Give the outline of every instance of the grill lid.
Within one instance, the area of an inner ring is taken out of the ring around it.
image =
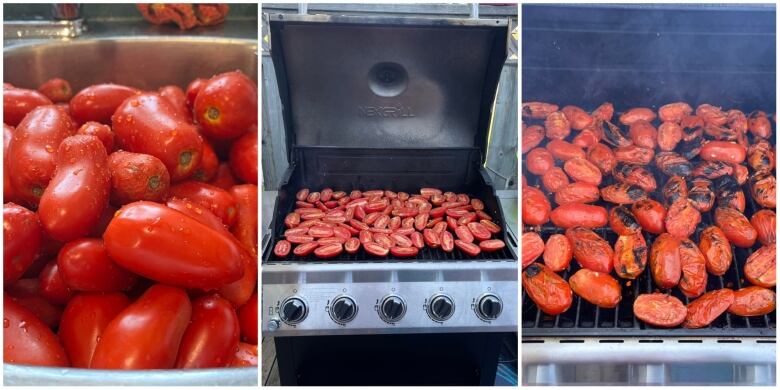
[[[478,147],[485,153],[492,106],[502,66],[506,58],[507,22],[503,20],[445,19],[279,14],[268,16],[271,39],[271,54],[279,84],[288,149],[291,155],[295,145],[343,148],[381,148],[390,149],[419,148]]]

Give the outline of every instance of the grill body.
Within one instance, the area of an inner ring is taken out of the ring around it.
[[[280,90],[290,164],[282,180],[274,206],[269,237],[262,256],[261,330],[275,340],[281,384],[489,384],[494,380],[502,336],[517,330],[517,260],[512,239],[489,175],[483,167],[492,104],[506,52],[507,23],[500,20],[428,19],[419,18],[268,15],[272,57]],[[318,191],[326,186],[340,191],[384,189],[414,193],[424,186],[476,196],[485,203],[485,209],[503,229],[499,236],[507,245],[506,249],[472,258],[456,250],[451,253],[425,248],[414,258],[372,257],[363,250],[322,261],[314,256],[277,258],[271,249],[284,234],[284,217],[295,208],[295,194],[303,187]],[[479,318],[478,302],[488,293],[502,302],[501,314],[491,321]],[[403,316],[392,322],[379,314],[382,301],[391,295],[403,301]],[[448,296],[454,309],[447,319],[439,319],[430,313],[434,296]],[[351,321],[339,321],[334,314],[334,301],[347,297],[355,306]],[[306,312],[302,321],[290,321],[284,311],[292,299]]]

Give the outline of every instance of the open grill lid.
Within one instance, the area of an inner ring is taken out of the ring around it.
[[[507,25],[506,20],[470,19],[449,19],[279,14],[269,16],[272,57],[279,85],[288,149],[293,162],[295,146],[315,146],[339,148],[378,148],[389,149],[422,148],[479,147],[485,156],[492,106],[501,70],[506,57]]]

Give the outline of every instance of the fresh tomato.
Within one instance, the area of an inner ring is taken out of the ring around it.
[[[186,292],[179,288],[158,284],[151,287],[139,298],[115,317],[105,328],[95,349],[90,367],[100,369],[161,369],[174,367],[182,338],[191,319],[192,307]]]
[[[70,101],[70,108],[72,116],[77,122],[84,123],[90,121],[94,121],[106,124],[111,123],[112,116],[117,109],[127,98],[140,94],[140,91],[134,88],[115,84],[96,84],[83,89],[76,94]]]
[[[112,320],[130,304],[130,300],[122,293],[108,293],[104,294],[92,293],[82,293],[76,295],[68,302],[59,325],[58,335],[69,357],[73,367],[88,368],[98,343],[104,330]]]
[[[258,134],[255,126],[255,131],[247,133],[236,140],[230,150],[230,166],[235,175],[240,179],[248,183],[257,185],[258,181]]]
[[[231,169],[227,163],[220,163],[217,170],[214,178],[209,183],[213,185],[226,190],[235,185],[239,183],[234,176]]]
[[[193,179],[198,181],[209,182],[216,177],[220,163],[217,155],[209,142],[205,141],[203,143],[202,156],[200,164],[192,176]]]
[[[13,134],[14,128],[6,124],[3,124],[4,131],[3,136],[3,199],[7,202],[13,202],[15,198],[13,187],[11,183],[11,178],[8,161],[8,150]]]
[[[30,311],[50,328],[55,328],[59,325],[63,310],[61,306],[53,304],[40,293],[40,281],[36,278],[18,279],[12,284],[5,287],[7,294],[17,303]]]
[[[257,344],[258,340],[258,297],[256,291],[247,303],[246,303],[238,309],[238,317],[240,325],[242,339],[253,344]]]
[[[167,196],[170,185],[170,176],[163,162],[156,157],[146,154],[117,151],[109,156],[108,165],[111,175],[111,203],[120,206],[138,200],[161,201]]]
[[[256,185],[248,184],[242,184],[230,188],[229,192],[237,202],[238,210],[236,221],[231,230],[237,239],[241,242],[245,249],[255,256],[257,256],[258,250],[258,245],[257,241],[258,233],[258,189]]]
[[[54,106],[43,106],[32,110],[16,128],[12,139],[9,144],[7,161],[11,182],[17,197],[27,206],[37,206],[39,201],[55,170],[57,153],[60,143],[75,132],[75,125],[66,112]]]
[[[199,78],[194,80],[187,86],[186,90],[186,94],[187,104],[190,110],[193,108],[195,99],[202,88],[206,83],[208,79]]]
[[[41,295],[45,297],[49,302],[61,305],[67,303],[73,294],[72,290],[68,286],[65,282],[62,274],[59,269],[56,259],[49,261],[39,274],[40,287]]]
[[[40,199],[39,214],[43,227],[52,238],[64,242],[88,235],[100,218],[108,203],[110,184],[107,153],[97,136],[77,135],[66,138],[60,145],[57,156],[57,171]]]
[[[257,345],[248,344],[248,343],[239,342],[238,348],[232,360],[228,365],[230,367],[245,367],[258,366],[258,352]]]
[[[38,91],[55,103],[66,103],[73,97],[73,91],[68,81],[60,78],[53,78],[45,82],[38,87]]]
[[[173,85],[169,85],[161,88],[157,91],[160,95],[171,103],[180,115],[182,119],[192,123],[192,115],[187,104],[187,97],[184,91],[180,87]]]
[[[213,77],[206,82],[197,94],[194,103],[194,118],[200,124],[205,135],[217,139],[231,139],[236,138],[246,133],[252,125],[257,125],[257,86],[253,81],[239,71],[234,71],[221,74]]]
[[[205,207],[221,218],[224,224],[228,226],[233,226],[236,221],[238,212],[237,211],[238,207],[236,201],[230,193],[218,187],[205,183],[194,181],[187,181],[170,187],[169,196],[190,200]]]
[[[103,144],[107,153],[112,153],[114,149],[114,135],[110,127],[104,124],[92,121],[84,123],[77,131],[76,134],[89,135],[97,136]]]
[[[3,94],[3,122],[11,126],[17,126],[24,118],[27,114],[37,107],[49,105],[54,103],[44,95],[37,91],[18,88],[9,89],[4,87]]]
[[[202,141],[195,126],[180,118],[175,108],[164,98],[159,95],[151,93],[145,93],[127,99],[117,108],[112,117],[112,128],[115,133],[119,146],[130,152],[149,154],[158,158],[165,164],[173,182],[182,180],[192,175],[200,164],[202,152]]]
[[[21,277],[34,261],[40,250],[42,239],[42,234],[39,219],[37,214],[21,206],[7,202],[4,206],[3,223],[4,233],[3,237],[4,265],[4,283],[12,283]]]
[[[53,332],[31,312],[20,305],[5,294],[3,298],[4,303],[3,316],[4,320],[3,333],[3,342],[4,346],[3,359],[5,363],[42,366],[68,367],[69,363],[65,350]]]
[[[108,257],[102,240],[93,238],[84,238],[71,241],[61,249],[57,259],[58,268],[67,286],[71,289],[77,291],[107,292],[116,291],[125,291],[132,287],[138,279],[136,275],[118,266]]]
[[[103,237],[108,255],[122,267],[143,276],[159,282],[190,288],[200,288],[205,289],[216,288],[240,279],[243,274],[241,257],[244,249],[237,242],[229,238],[222,232],[215,230],[180,212],[156,203],[141,201],[126,205],[119,210],[109,225]]]
[[[175,366],[177,368],[199,368],[222,367],[231,361],[238,346],[240,333],[239,322],[234,309],[228,301],[216,294],[209,294],[196,299],[192,304],[192,317],[181,340]]]

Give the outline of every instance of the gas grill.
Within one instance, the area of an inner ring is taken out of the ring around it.
[[[290,166],[282,179],[274,207],[269,240],[262,254],[262,329],[264,336],[274,337],[281,384],[424,384],[489,383],[493,382],[502,336],[517,329],[517,265],[514,242],[484,164],[491,110],[501,69],[506,58],[507,22],[502,20],[468,19],[439,19],[278,14],[268,15],[272,58],[280,90]],[[476,196],[485,203],[485,209],[503,229],[498,237],[508,245],[502,250],[470,257],[456,249],[451,253],[425,247],[411,259],[369,256],[362,248],[355,254],[345,253],[324,261],[313,256],[277,258],[271,251],[276,242],[284,237],[284,217],[295,208],[295,193],[304,187],[317,191],[326,187],[341,191],[381,189],[414,193],[424,186]]]
[[[685,101],[694,106],[704,103],[751,112],[757,110],[775,113],[775,6],[675,5],[605,5],[569,6],[523,5],[523,53],[523,101],[545,101],[563,106],[572,104],[589,111],[604,102],[612,102],[618,112],[634,107],[648,107],[654,110],[666,102]],[[622,279],[622,300],[615,309],[598,308],[574,295],[571,308],[558,316],[545,315],[523,292],[522,301],[522,382],[527,385],[608,384],[668,385],[729,384],[775,385],[776,311],[764,316],[746,318],[725,313],[709,326],[701,329],[662,329],[646,325],[633,316],[632,304],[637,295],[658,291],[647,269],[640,277],[630,283]],[[759,245],[749,249],[733,248],[734,258],[730,270],[721,277],[708,275],[707,291],[726,287],[736,289],[747,285],[742,272],[746,259]],[[548,224],[540,227],[525,227],[541,233],[543,240],[564,230]],[[713,212],[702,213],[702,221],[691,239],[697,242],[703,227],[714,224]],[[746,205],[745,214],[748,218],[759,209],[745,184]],[[608,227],[593,230],[613,246],[618,236]],[[649,197],[662,201],[661,188],[667,177],[654,170],[659,189]],[[573,259],[571,265],[561,276],[566,280],[580,268]],[[524,171],[529,186],[541,187],[539,178]],[[687,305],[689,300],[675,287],[671,293]],[[606,176],[599,188],[615,183],[613,176]],[[645,234],[649,250],[656,235]]]

